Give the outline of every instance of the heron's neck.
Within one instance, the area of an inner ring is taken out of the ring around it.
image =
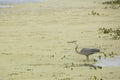
[[[75,42],[76,47],[75,48],[76,53],[79,53],[78,48],[77,42],[76,44]]]

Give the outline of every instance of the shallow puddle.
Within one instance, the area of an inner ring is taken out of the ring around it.
[[[120,66],[120,56],[115,56],[117,57],[109,58],[105,58],[107,59],[102,58],[101,60],[97,60],[99,61],[95,64],[93,65],[98,66],[103,66],[101,67],[110,66],[117,66],[115,67]]]

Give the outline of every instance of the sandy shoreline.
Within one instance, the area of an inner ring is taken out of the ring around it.
[[[99,37],[103,35],[98,33],[98,29],[102,27],[109,28],[114,28],[119,27],[120,23],[120,15],[119,17],[120,9],[104,9],[104,5],[100,3],[105,0],[96,0],[98,1],[90,0],[75,0],[72,2],[74,0],[49,0],[48,2],[29,4],[20,4],[18,5],[14,4],[12,8],[0,8],[0,46],[1,44],[0,51],[0,70],[1,80],[95,80],[95,76],[99,80],[120,80],[120,67],[104,67],[101,69],[93,69],[95,68],[90,69],[90,67],[86,66],[72,66],[73,64],[78,65],[86,64],[85,60],[85,56],[76,54],[74,50],[74,45],[66,43],[69,41],[77,40],[80,49],[85,47],[90,48],[98,48],[108,56],[109,59],[109,54],[113,52],[118,55],[115,56],[120,56],[120,40],[113,40],[101,38]],[[94,58],[95,59],[100,55],[104,58],[103,54],[98,53],[90,56],[91,64]],[[100,15],[91,15],[91,11],[96,11]]]

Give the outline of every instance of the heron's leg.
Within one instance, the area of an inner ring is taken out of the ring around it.
[[[89,62],[89,55],[86,55],[87,62]]]

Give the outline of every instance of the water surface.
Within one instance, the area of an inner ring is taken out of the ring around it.
[[[120,56],[115,56],[117,57],[103,59],[99,60],[98,61],[96,64],[93,65],[97,66],[103,66],[101,67],[110,66],[120,66]]]
[[[41,2],[45,0],[0,0],[0,4],[13,4],[26,3],[30,3],[37,2]]]

